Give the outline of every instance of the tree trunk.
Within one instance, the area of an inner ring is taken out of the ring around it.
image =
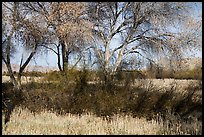
[[[58,67],[60,71],[63,71],[61,66],[60,57],[60,48],[59,50],[60,45],[60,43],[57,47],[57,53],[58,63]]]
[[[14,86],[14,88],[19,89],[20,87],[20,86],[15,77],[14,78],[14,74],[12,70],[10,62],[9,63],[7,62],[6,64],[10,78],[11,81]]]
[[[18,83],[15,78],[14,75],[14,73],[13,73],[10,61],[10,45],[8,45],[6,49],[6,57],[5,59],[3,55],[2,54],[2,58],[7,67],[10,78],[11,81],[14,86],[14,87],[18,89],[19,87]]]
[[[36,44],[33,50],[30,54],[28,58],[26,60],[22,66],[20,64],[19,74],[18,72],[17,81],[19,86],[21,86],[21,78],[22,74],[26,67],[29,63],[35,54],[37,49],[37,44]]]
[[[63,66],[63,70],[64,72],[67,71],[68,67],[68,57],[67,53],[68,53],[66,50],[66,46],[64,42],[64,41],[61,42],[62,50],[62,58]]]

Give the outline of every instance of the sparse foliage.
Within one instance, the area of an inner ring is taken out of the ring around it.
[[[2,112],[5,113],[3,128],[5,134],[13,133],[13,127],[21,127],[14,124],[21,124],[25,121],[18,121],[22,114],[24,120],[30,118],[30,114],[21,110],[22,113],[16,113],[16,105],[33,112],[36,123],[39,113],[50,118],[58,116],[46,112],[52,112],[62,116],[73,114],[79,115],[78,120],[84,117],[83,113],[91,113],[105,121],[104,133],[109,134],[115,134],[138,133],[128,131],[124,124],[119,124],[115,128],[113,123],[115,118],[120,121],[118,115],[126,116],[122,123],[134,121],[138,118],[153,122],[158,122],[159,128],[154,134],[202,134],[201,124],[202,122],[202,67],[200,64],[200,60],[196,60],[196,66],[186,64],[182,67],[183,56],[187,50],[201,49],[201,33],[202,17],[192,17],[190,13],[193,7],[191,3],[177,2],[96,2],[90,3],[68,2],[2,2],[2,63],[5,62],[8,72],[2,73],[9,76],[12,83],[5,83],[6,79],[2,82]],[[34,57],[40,54],[49,53],[48,50],[56,54],[59,71],[45,72],[25,72],[25,69]],[[59,132],[63,129],[62,133],[84,133],[90,134],[89,128],[84,128],[70,129],[69,123],[63,123],[57,130]],[[19,70],[14,70],[14,66],[12,60],[18,51],[19,47],[23,47],[23,53],[20,59]],[[38,122],[38,126],[34,129],[27,128],[35,132],[40,128],[39,133],[48,133],[46,132],[41,132],[41,128]],[[135,119],[128,120],[126,115],[133,117]],[[148,134],[148,128],[147,132],[143,130],[142,134]],[[89,118],[87,123],[94,122]],[[163,58],[165,63],[159,63]],[[142,70],[145,65],[147,70]],[[22,76],[26,77],[25,83]],[[185,127],[187,123],[191,127]],[[80,132],[85,129],[87,129],[86,132]],[[92,130],[97,131],[94,126]],[[65,131],[61,126],[66,127]],[[187,79],[197,79],[195,80],[185,80]],[[29,81],[26,79],[29,75]],[[24,53],[28,53],[27,57]]]
[[[38,50],[39,52],[39,47],[45,40],[46,31],[44,31],[38,23],[42,21],[37,17],[39,16],[32,15],[26,12],[24,9],[23,5],[20,5],[22,4],[17,2],[9,3],[5,2],[4,4],[3,2],[3,9],[4,15],[2,19],[3,24],[2,47],[3,54],[2,55],[2,59],[6,65],[12,82],[15,86],[16,88],[20,88],[21,84],[21,76],[24,70],[31,60],[36,53]],[[17,80],[14,76],[14,73],[11,66],[11,58],[14,54],[15,49],[16,49],[21,45],[29,52],[30,52],[27,58],[25,60],[22,55],[22,57],[20,63],[20,68],[19,70]]]
[[[189,39],[193,42],[198,41],[192,37],[189,36],[193,34],[192,32],[185,33],[183,32],[174,32],[173,29],[176,24],[181,24],[178,26],[182,27],[185,26],[187,22],[189,22],[188,14],[191,8],[188,3],[183,3],[163,2],[159,3],[147,2],[115,2],[111,3],[107,2],[100,2],[96,3],[89,3],[89,16],[94,25],[93,33],[95,34],[95,42],[100,43],[93,46],[99,64],[103,69],[105,76],[114,74],[122,63],[123,59],[127,58],[133,53],[137,54],[145,58],[149,61],[153,62],[152,55],[161,55],[161,53],[166,53],[165,56],[172,55],[179,57],[181,54],[181,50],[191,48],[187,42]]]
[[[35,2],[33,3],[29,2],[27,3],[23,3],[31,13],[39,14],[37,15],[44,20],[45,25],[44,27],[46,28],[49,35],[46,37],[50,40],[49,41],[43,45],[43,46],[52,51],[57,55],[58,61],[58,66],[60,71],[64,71],[67,70],[68,66],[68,59],[70,54],[74,52],[79,52],[91,38],[91,33],[90,33],[92,25],[91,24],[86,18],[86,13],[85,15],[86,8],[85,3],[65,2]],[[62,65],[61,62],[61,57],[62,59]]]

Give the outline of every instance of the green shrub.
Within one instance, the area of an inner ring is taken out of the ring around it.
[[[182,70],[175,72],[174,77],[174,78],[179,79],[192,79],[201,80],[202,78],[202,69],[196,68],[195,68],[191,70]]]
[[[88,71],[85,70],[78,73],[73,80],[77,80],[73,83],[71,82],[67,84],[59,82],[57,83],[53,82],[47,83],[38,83],[34,82],[23,85],[23,90],[28,94],[22,103],[23,106],[26,107],[35,112],[39,112],[44,109],[54,111],[63,114],[68,112],[76,114],[81,114],[85,112],[91,112],[99,116],[111,116],[115,114],[125,113],[131,114],[136,117],[145,117],[149,119],[154,118],[155,115],[159,113],[165,118],[169,112],[176,113],[182,117],[186,117],[190,112],[195,111],[202,112],[202,97],[194,101],[193,98],[197,98],[200,96],[193,93],[202,90],[198,87],[191,88],[187,88],[188,92],[184,94],[176,93],[176,87],[172,86],[171,88],[160,91],[153,87],[144,88],[140,87],[136,87],[124,85],[120,85],[114,84],[111,88],[104,90],[102,84],[98,83],[87,83]],[[3,87],[3,91],[10,91],[9,96],[13,95],[12,90],[8,90],[11,86],[4,84]],[[53,72],[53,75],[58,75],[58,72]],[[73,74],[77,72],[76,70]],[[61,78],[61,75],[58,76]]]

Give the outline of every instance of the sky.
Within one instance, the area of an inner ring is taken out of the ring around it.
[[[40,54],[35,55],[34,57],[29,64],[30,65],[44,66],[51,67],[57,67],[57,58],[56,54],[55,54],[51,51],[49,51],[48,54],[38,55]],[[25,57],[29,54],[26,55],[24,50],[20,48],[19,48],[16,54],[12,60],[11,61],[12,63],[19,64],[22,56],[22,53],[24,53],[24,57]],[[195,9],[194,13],[191,13],[197,15],[202,14],[202,4],[200,1],[196,6],[195,4]],[[189,56],[194,55],[196,57],[202,57],[202,51],[196,51],[195,53],[191,52],[188,54]]]

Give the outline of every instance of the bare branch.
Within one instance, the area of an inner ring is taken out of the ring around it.
[[[44,47],[52,51],[56,54],[58,55],[58,52],[54,50],[54,49],[49,47],[44,44],[40,45],[38,45]]]
[[[28,57],[22,66],[20,67],[19,72],[20,73],[22,73],[23,72],[25,68],[28,64],[36,52],[38,46],[36,45],[38,44],[36,44],[33,49],[33,50]]]
[[[76,65],[78,64],[82,57],[81,55],[72,67],[71,69],[73,70]]]

